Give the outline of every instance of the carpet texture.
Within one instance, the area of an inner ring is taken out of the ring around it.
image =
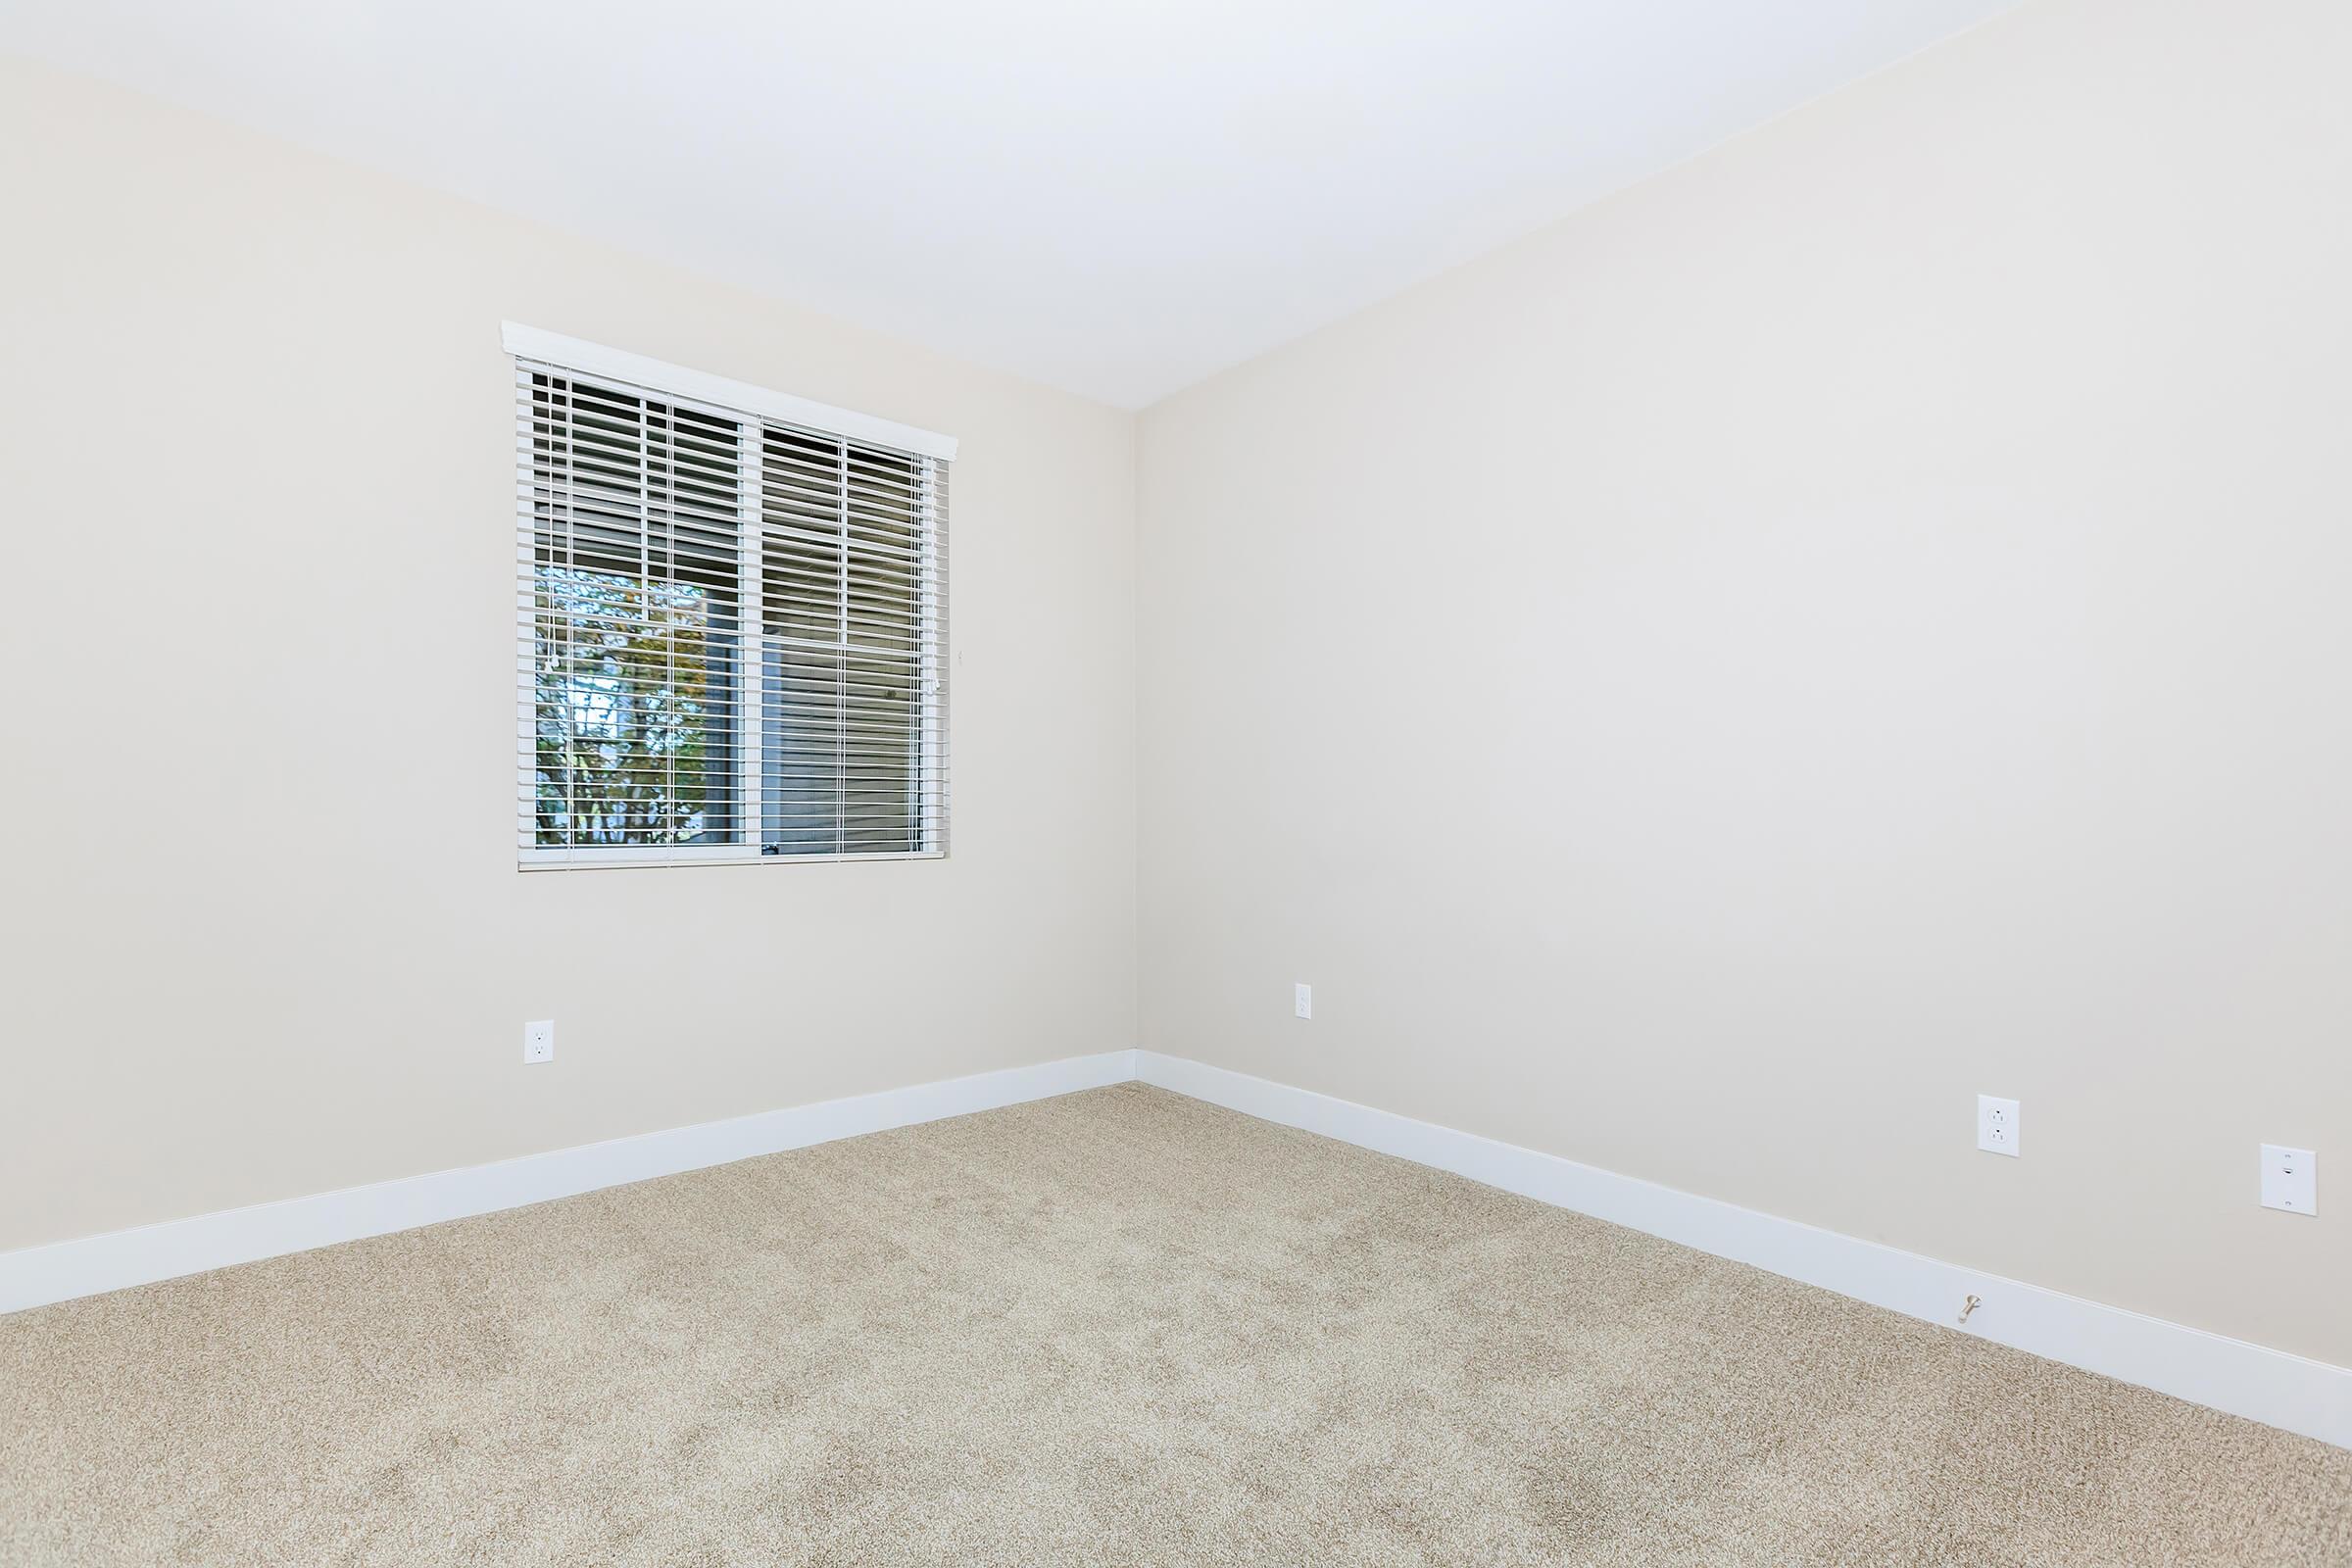
[[[0,1560],[13,1564],[2029,1564],[2352,1565],[2352,1454],[2015,1352],[1445,1175],[1133,1084],[874,1136],[0,1318]]]

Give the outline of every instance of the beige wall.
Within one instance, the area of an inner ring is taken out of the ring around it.
[[[2041,0],[1498,253],[1150,410],[1142,436],[1143,1043],[2268,1345],[2352,1364],[2352,11],[2335,0]],[[2256,1206],[2256,1144],[2268,1139],[2321,1150],[2323,1213],[2312,1220]],[[1974,1096],[2023,1099],[2023,1158],[1974,1151]],[[1316,1021],[1291,1019],[1293,980],[1316,984]]]
[[[1,813],[10,837],[0,967],[0,1249],[795,1103],[1133,1044],[1133,416],[984,371],[79,79],[0,60],[0,495],[8,512]],[[945,861],[520,874],[514,868],[513,392],[502,317],[958,435],[953,540],[954,857]],[[519,1024],[557,1018],[558,1061],[522,1067]]]

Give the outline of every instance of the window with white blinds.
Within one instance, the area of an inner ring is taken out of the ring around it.
[[[946,853],[945,593],[948,439],[512,326],[517,411],[520,680],[518,838],[524,867],[692,863],[710,859],[928,858]]]

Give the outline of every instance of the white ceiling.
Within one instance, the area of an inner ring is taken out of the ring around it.
[[[1120,406],[1135,407],[1396,291],[2015,3],[2011,0],[0,0],[0,46],[124,83],[323,150]]]

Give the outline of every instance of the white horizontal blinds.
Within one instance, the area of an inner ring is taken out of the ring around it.
[[[760,719],[764,737],[760,834],[764,853],[782,856],[906,855],[944,851],[944,564],[940,548],[946,500],[945,463],[799,427],[769,425],[761,452],[760,615],[765,644]]]
[[[748,824],[740,800],[742,423],[727,416],[523,364],[516,372],[529,534],[522,564],[530,623],[524,656],[529,683],[526,848],[563,852],[707,849],[746,842]]]
[[[943,462],[601,379],[518,357],[520,843],[523,864],[658,863],[724,858],[926,855],[945,851]]]

